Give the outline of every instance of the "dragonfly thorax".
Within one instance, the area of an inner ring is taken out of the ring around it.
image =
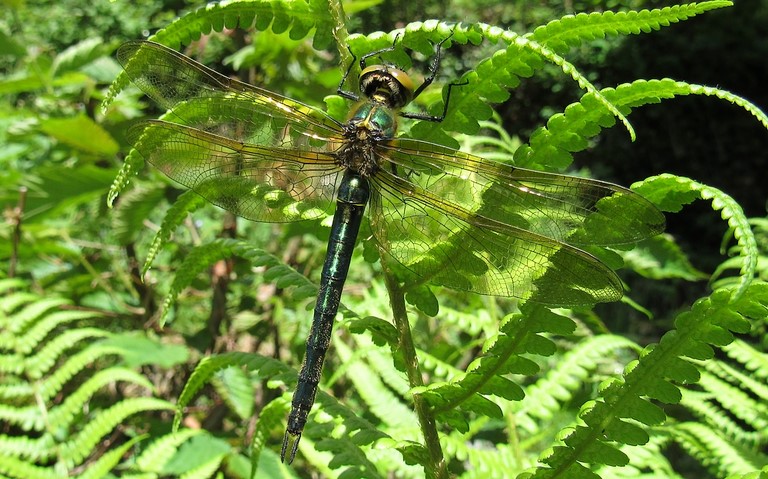
[[[405,72],[394,67],[379,64],[381,65],[373,65],[364,69],[361,73],[359,79],[360,90],[363,95],[372,101],[394,109],[402,108],[412,100],[414,89],[413,81]]]
[[[339,162],[343,167],[357,172],[364,177],[374,174],[378,168],[376,149],[380,143],[385,142],[393,138],[397,124],[394,110],[384,105],[369,101],[359,105],[353,110],[349,120],[344,126],[344,133],[345,141],[335,154]]]

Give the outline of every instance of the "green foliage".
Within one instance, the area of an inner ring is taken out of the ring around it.
[[[768,261],[768,221],[747,216],[728,193],[688,178],[663,173],[632,186],[664,211],[676,213],[699,198],[728,226],[729,256],[711,277],[711,290],[690,305],[678,299],[660,338],[604,333],[630,321],[631,310],[558,310],[428,288],[385,291],[381,268],[356,258],[317,398],[293,468],[280,463],[278,453],[305,339],[328,231],[324,220],[275,227],[242,223],[215,232],[221,216],[193,192],[177,193],[133,151],[114,167],[128,121],[148,114],[128,85],[110,54],[115,42],[98,38],[70,42],[58,53],[26,51],[22,41],[0,32],[10,74],[0,77],[1,111],[0,197],[9,210],[0,253],[18,266],[0,285],[0,476],[20,478],[120,477],[290,477],[297,474],[336,477],[496,477],[674,477],[691,474],[671,451],[679,451],[713,477],[755,477],[766,464],[768,380]],[[572,50],[600,40],[656,31],[733,2],[709,1],[645,10],[566,15],[523,34],[485,23],[415,22],[393,31],[349,35],[334,2],[246,1],[213,3],[180,16],[168,11],[152,21],[165,27],[150,38],[175,47],[221,41],[240,49],[228,62],[268,78],[300,101],[320,105],[318,92],[332,92],[351,57],[396,44],[382,59],[406,67],[450,35],[443,53],[479,51],[459,80],[469,84],[453,89],[446,121],[402,125],[405,134],[536,169],[563,170],[618,118],[634,136],[627,119],[636,108],[687,95],[713,96],[746,110],[768,129],[768,117],[756,106],[727,91],[668,79],[639,79],[611,88],[596,88],[594,77],[576,69]],[[586,92],[522,141],[488,119],[525,79],[551,71],[553,66]],[[643,283],[701,280],[693,255],[667,236],[607,253],[608,262],[644,276]],[[438,87],[425,92],[418,107],[437,114],[443,111]],[[657,299],[633,284],[630,303],[642,311]],[[335,117],[343,119],[345,102],[335,95],[326,100]],[[129,15],[115,15],[132,38],[139,34]],[[263,72],[262,58],[280,58],[280,72]],[[395,307],[398,298],[414,307],[404,319]],[[405,340],[416,344],[416,362],[408,355]],[[317,54],[320,49],[317,64],[296,59]],[[243,31],[258,37],[248,46]],[[166,411],[177,411],[172,426]],[[96,114],[99,101],[110,107]],[[154,327],[172,317],[165,329]]]

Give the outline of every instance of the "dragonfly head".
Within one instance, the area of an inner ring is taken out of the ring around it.
[[[369,66],[360,73],[359,82],[361,92],[364,96],[372,101],[386,106],[390,108],[397,109],[401,108],[408,104],[413,98],[414,86],[413,82],[409,76],[403,71],[394,67],[380,64]]]

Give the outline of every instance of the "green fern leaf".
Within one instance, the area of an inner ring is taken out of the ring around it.
[[[751,375],[764,380],[768,379],[768,356],[760,353],[742,341],[735,341],[722,348],[729,357],[743,364],[745,368],[749,371]],[[758,312],[754,317],[760,317]],[[765,312],[762,317],[766,317]],[[765,311],[765,306],[762,307]]]
[[[40,467],[36,466],[12,456],[5,456],[13,451],[4,450],[0,457],[0,472],[4,477],[24,479],[66,479],[69,475],[60,473],[49,467]]]
[[[74,477],[77,479],[101,479],[107,477],[107,474],[115,468],[127,451],[146,436],[140,436],[131,439],[118,447],[109,451],[88,465],[84,473]]]
[[[212,382],[216,390],[221,396],[233,412],[241,419],[246,420],[252,415],[254,407],[254,389],[250,378],[245,374],[241,368],[231,367],[220,371],[213,377]]]
[[[645,33],[679,22],[714,9],[732,6],[734,2],[717,0],[683,5],[676,5],[659,9],[622,12],[617,13],[609,11],[604,12],[582,13],[575,15],[568,15],[560,19],[552,21],[544,26],[537,27],[528,37],[560,54],[564,54],[571,48],[577,46],[583,42],[603,38],[608,35],[612,36]]]
[[[195,396],[200,389],[207,383],[211,381],[215,373],[224,369],[235,366],[241,366],[252,372],[257,372],[261,378],[268,378],[278,375],[282,378],[289,375],[292,370],[280,361],[259,355],[233,352],[204,358],[199,363],[191,375],[178,399],[173,426],[174,430],[178,429],[183,409]],[[289,378],[292,383],[296,382],[295,371],[293,377]]]
[[[582,451],[597,450],[594,444],[602,443],[610,447],[615,447],[606,440],[612,439],[604,433],[615,419],[633,419],[647,425],[659,424],[665,418],[658,408],[646,399],[650,397],[673,403],[680,397],[679,388],[672,382],[683,383],[695,382],[698,378],[696,369],[679,366],[682,357],[693,357],[705,360],[714,354],[709,344],[724,344],[733,339],[730,331],[748,331],[748,324],[743,316],[731,307],[739,304],[728,291],[721,290],[708,297],[696,302],[691,310],[681,314],[675,322],[676,330],[664,335],[658,345],[652,348],[636,362],[629,365],[623,380],[613,380],[602,390],[602,398],[585,407],[580,415],[586,426],[577,426],[567,435],[566,446],[555,448],[551,454],[540,459],[549,467],[538,469],[533,477],[543,477],[568,471],[578,473],[584,468],[578,462],[593,462],[594,457],[584,458]],[[598,464],[613,465],[619,457],[605,452],[606,463],[598,460]],[[743,298],[750,298],[752,293],[749,289]],[[669,364],[677,365],[668,371]]]
[[[28,313],[32,313],[23,322],[35,320],[35,324],[25,331],[20,331],[13,342],[16,351],[23,354],[28,354],[52,331],[56,328],[65,324],[76,321],[86,319],[91,319],[95,316],[91,312],[71,310],[60,310],[50,312],[41,318],[38,315],[49,311],[51,307],[59,307],[52,304],[56,303],[62,305],[68,303],[63,300],[49,302],[51,301],[43,300],[27,308],[18,315],[26,317]]]
[[[90,454],[94,447],[101,439],[105,435],[109,433],[127,417],[140,412],[155,410],[174,410],[174,405],[166,401],[147,397],[128,398],[108,408],[97,413],[74,438],[60,445],[59,452],[60,459],[69,467],[79,464]]]
[[[199,39],[201,35],[215,31],[219,32],[227,28],[255,29],[259,31],[267,30],[272,24],[272,32],[279,33],[290,29],[290,38],[296,40],[306,37],[314,28],[314,48],[323,49],[330,45],[332,38],[331,34],[333,23],[326,3],[318,0],[292,0],[288,1],[254,0],[240,0],[212,3],[176,20],[148,39],[153,41],[167,45],[173,48],[188,44]],[[122,72],[111,86],[102,104],[102,109],[106,109],[116,96],[129,83],[126,75]]]
[[[194,436],[207,433],[198,429],[189,429],[185,428],[172,433],[157,438],[150,444],[146,448],[136,459],[136,465],[140,471],[152,473],[162,473],[167,462],[170,461],[181,445]]]
[[[718,477],[724,477],[734,474],[745,474],[756,471],[765,466],[768,461],[768,456],[746,450],[731,442],[703,424],[689,422],[676,425],[671,432],[680,445],[703,464],[709,467],[711,472]]]
[[[381,380],[377,370],[368,366],[359,355],[353,358],[353,351],[344,342],[339,340],[338,336],[333,336],[333,343],[334,350],[346,366],[345,375],[352,380],[355,389],[366,403],[368,410],[376,416],[388,429],[392,427],[399,428],[413,428],[417,430],[417,419],[414,414],[412,407],[401,402]],[[365,337],[359,336],[355,338],[356,344],[355,351],[365,352],[366,357],[372,346],[369,339],[367,342]]]
[[[650,178],[633,186],[635,190],[666,211],[678,211],[683,205],[697,198],[712,200],[713,209],[721,211],[721,217],[727,221],[739,245],[742,262],[740,273],[740,281],[733,300],[738,300],[748,289],[757,268],[759,252],[756,240],[745,214],[739,204],[725,193],[715,188],[701,184],[690,179],[673,175],[666,174]]]
[[[95,392],[106,385],[121,381],[131,383],[151,391],[153,387],[152,383],[143,376],[131,370],[117,367],[113,367],[99,371],[88,379],[73,392],[69,394],[63,403],[50,409],[47,421],[50,428],[67,427],[71,426],[73,421],[80,420],[78,416],[87,405]],[[43,418],[39,418],[41,422],[35,429],[43,429]]]
[[[111,185],[107,195],[107,205],[111,208],[119,193],[123,191],[130,181],[130,178],[137,172],[142,170],[145,164],[144,158],[135,150],[131,150],[124,160],[120,168]]]
[[[187,190],[178,197],[171,206],[166,213],[159,229],[156,233],[147,251],[147,257],[142,268],[141,274],[144,276],[165,244],[170,240],[171,236],[178,226],[182,224],[189,214],[205,206],[207,203],[203,197],[191,190]]]
[[[89,340],[93,341],[97,338],[106,338],[111,334],[101,329],[93,328],[78,328],[76,329],[68,329],[50,340],[44,343],[42,348],[34,355],[26,357],[23,362],[20,362],[27,376],[32,379],[36,379],[40,378],[49,371],[60,357],[63,352],[78,345],[81,340]]]
[[[594,373],[601,362],[608,358],[618,350],[625,349],[639,349],[635,343],[621,336],[605,335],[600,335],[581,342],[571,350],[564,354],[554,367],[540,380],[526,388],[526,396],[520,403],[515,413],[517,425],[522,428],[532,433],[539,431],[541,422],[551,420],[562,408],[564,404],[568,403]],[[644,432],[646,441],[648,436]]]
[[[283,288],[294,286],[305,287],[309,285],[316,288],[308,279],[293,269],[285,265],[275,257],[242,241],[230,239],[218,239],[212,242],[199,246],[192,250],[181,265],[171,286],[170,291],[164,301],[160,323],[164,321],[168,311],[184,288],[190,285],[197,275],[208,268],[217,261],[236,255],[248,260],[256,266],[267,266],[264,276],[267,281],[273,281]],[[300,294],[307,294],[306,289]],[[309,292],[316,292],[315,288]]]

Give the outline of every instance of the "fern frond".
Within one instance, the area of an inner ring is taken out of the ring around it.
[[[614,355],[617,350],[626,349],[639,350],[638,345],[627,338],[613,335],[599,335],[582,341],[560,358],[554,368],[549,371],[545,376],[525,389],[525,398],[516,406],[511,406],[514,411],[516,424],[520,427],[532,433],[541,429],[540,422],[552,419],[562,408],[565,403],[569,402],[600,365],[604,361]]]
[[[35,390],[35,394],[40,398],[47,401],[60,392],[64,384],[72,378],[73,376],[87,367],[99,358],[110,355],[118,355],[121,351],[117,348],[103,345],[95,343],[74,355],[70,356],[52,375],[45,378],[36,385]]]
[[[173,433],[164,435],[152,441],[140,455],[136,459],[136,465],[140,471],[156,473],[161,473],[165,465],[176,453],[180,445],[184,443],[191,438],[201,434],[206,434],[201,430],[184,428]]]
[[[177,49],[181,45],[186,45],[213,31],[220,32],[227,28],[253,29],[263,31],[270,27],[275,34],[290,30],[290,38],[296,40],[307,37],[314,28],[313,46],[318,49],[326,48],[332,41],[331,34],[333,23],[326,3],[319,0],[295,0],[287,1],[255,0],[240,0],[212,3],[177,19],[148,39]],[[122,72],[111,86],[102,103],[102,109],[105,110],[115,97],[128,83],[127,77]]]
[[[400,436],[411,436],[403,433],[403,429],[411,429],[418,437],[418,426],[417,419],[411,406],[404,403],[389,390],[379,377],[378,371],[368,366],[363,360],[374,347],[368,339],[363,336],[355,336],[357,354],[353,355],[353,351],[337,336],[333,336],[333,342],[334,350],[344,365],[344,374],[352,381],[355,389],[367,405],[367,409],[385,425],[385,430],[397,429],[401,432]]]
[[[681,397],[681,392],[676,384],[696,382],[699,378],[698,370],[682,358],[707,359],[712,357],[713,351],[710,345],[722,345],[732,341],[731,331],[745,332],[749,328],[743,312],[751,307],[747,302],[760,300],[761,288],[756,287],[747,290],[743,298],[733,302],[733,297],[728,291],[722,290],[696,302],[691,310],[680,314],[675,322],[676,330],[664,335],[658,345],[646,349],[646,353],[637,361],[628,366],[623,380],[611,380],[601,393],[602,398],[583,408],[580,417],[586,425],[578,425],[564,433],[564,445],[556,448],[547,456],[539,459],[549,467],[538,469],[533,477],[541,477],[563,473],[586,474],[588,470],[580,463],[615,465],[625,465],[628,458],[615,447],[617,443],[626,443],[627,428],[631,424],[624,419],[631,419],[649,426],[660,424],[664,419],[664,413],[648,400],[651,398],[666,403],[678,403]]]
[[[122,164],[118,172],[113,181],[107,194],[106,203],[110,209],[113,205],[115,200],[119,194],[125,189],[133,175],[142,170],[145,164],[145,160],[137,151],[132,149],[124,159]],[[120,89],[125,88],[123,84]],[[110,91],[115,84],[112,84]]]
[[[248,260],[255,266],[263,266],[267,268],[265,275],[265,280],[276,282],[279,287],[284,288],[291,286],[297,286],[298,298],[313,295],[316,291],[316,287],[305,277],[283,263],[275,257],[242,241],[227,239],[218,239],[212,242],[194,248],[184,260],[175,277],[168,294],[163,303],[163,309],[160,321],[162,323],[168,311],[184,288],[190,285],[198,274],[209,267],[217,261],[236,255]]]
[[[178,226],[181,225],[189,214],[201,208],[207,204],[206,200],[203,197],[191,190],[187,190],[176,199],[166,213],[161,224],[160,228],[156,233],[147,251],[147,256],[142,267],[141,274],[143,277],[150,268],[155,259],[166,243],[170,240],[171,236]]]
[[[720,406],[717,401],[717,397],[711,392],[702,392],[687,390],[683,390],[683,395],[680,404],[707,425],[730,441],[743,447],[753,448],[766,439],[763,431],[745,431],[741,425],[730,418],[728,409]],[[749,407],[747,403],[742,407]]]
[[[174,410],[173,404],[163,400],[147,397],[127,398],[107,409],[100,411],[79,431],[75,437],[59,446],[59,459],[69,467],[79,464],[92,452],[94,446],[100,441],[102,437],[110,432],[126,418],[140,412],[158,410]]]
[[[66,479],[69,475],[60,473],[49,467],[41,467],[33,465],[26,461],[21,460],[14,456],[5,455],[13,452],[4,450],[0,457],[0,473],[4,478],[23,479]]]
[[[748,392],[749,395],[757,398],[763,403],[768,404],[768,381],[760,381],[760,377],[749,373],[749,370],[741,364],[732,365],[722,361],[709,361],[701,365],[709,372],[720,379],[737,386],[741,389]],[[734,343],[741,343],[743,347],[752,349],[755,354],[763,357],[763,359],[768,359],[768,354],[759,352],[747,344],[737,338],[735,341],[722,349],[726,349]],[[740,366],[738,369],[733,366]]]
[[[139,436],[133,438],[116,448],[111,450],[104,454],[96,460],[89,464],[83,473],[75,477],[75,479],[100,479],[108,477],[108,473],[114,469],[119,463],[128,450],[134,446],[138,442],[147,436]]]
[[[110,336],[110,333],[101,329],[93,328],[77,328],[64,331],[44,344],[42,348],[34,355],[26,357],[23,362],[23,368],[27,376],[32,379],[38,379],[48,372],[60,358],[63,352],[78,345],[79,342],[86,339],[93,340],[97,338],[105,338]]]
[[[203,358],[192,373],[180,395],[177,403],[173,426],[174,430],[178,429],[183,411],[202,387],[212,380],[214,374],[226,368],[235,366],[247,368],[248,371],[257,372],[262,379],[285,381],[292,386],[297,380],[295,372],[283,363],[275,359],[255,354],[233,352]],[[272,388],[277,386],[273,383]]]
[[[519,453],[512,445],[499,444],[492,448],[488,447],[481,441],[469,442],[466,436],[456,433],[441,436],[441,444],[446,455],[471,466],[460,478],[465,479],[504,479],[512,476],[512,471],[520,471],[526,466],[518,462]]]
[[[513,157],[516,165],[535,169],[548,168],[562,169],[570,165],[573,159],[571,153],[585,149],[589,144],[587,140],[595,136],[604,128],[613,126],[615,122],[612,114],[591,94],[587,93],[579,101],[568,106],[563,112],[550,117],[546,127],[541,127],[532,134],[527,145],[520,146]],[[701,94],[724,99],[741,107],[757,118],[768,129],[768,117],[753,104],[742,98],[722,90],[668,79],[661,80],[640,80],[627,84],[620,85],[614,89],[608,88],[601,91],[605,98],[628,114],[634,108],[643,105],[658,103],[662,100],[693,94]]]
[[[701,386],[706,390],[715,394],[720,405],[731,414],[753,428],[757,431],[764,431],[768,430],[768,404],[764,401],[756,400],[740,388],[734,386],[711,374],[703,374],[700,381]]]
[[[768,356],[758,351],[742,341],[735,341],[721,348],[731,358],[742,364],[750,373],[756,377],[764,380],[768,379]]]
[[[213,386],[226,403],[229,408],[242,420],[247,420],[253,413],[254,403],[253,399],[254,395],[254,389],[251,380],[241,368],[231,367],[220,371],[216,374],[212,380]]]
[[[690,202],[697,197],[703,199],[712,200],[712,208],[721,212],[721,217],[727,221],[740,247],[739,251],[742,259],[742,265],[740,271],[740,281],[732,300],[737,301],[746,291],[749,287],[755,274],[759,253],[756,239],[750,227],[749,222],[741,207],[732,197],[713,187],[701,184],[691,179],[668,174],[662,174],[648,179],[633,186],[637,191],[665,211],[678,211],[685,204]]]
[[[290,400],[283,397],[279,397],[271,401],[261,408],[256,426],[251,442],[251,467],[252,471],[256,471],[258,467],[261,453],[267,446],[273,431],[281,429],[285,427],[285,421],[290,409]]]
[[[114,367],[101,370],[88,379],[74,391],[68,394],[63,403],[50,409],[48,413],[48,422],[50,428],[68,427],[88,403],[94,393],[106,385],[120,381],[131,383],[151,391],[155,388],[150,381],[135,371],[119,367]]]
[[[5,329],[13,335],[17,335],[29,329],[30,325],[37,322],[39,318],[49,311],[54,310],[68,303],[64,298],[41,298],[38,296],[32,296],[30,302],[24,301],[25,306],[19,310],[9,314],[4,320],[3,324]]]
[[[560,334],[570,334],[575,327],[572,320],[556,314],[542,307],[525,305],[521,309],[523,314],[513,316],[503,324],[497,336],[489,340],[484,349],[484,353],[469,365],[466,372],[450,382],[430,386],[420,393],[439,417],[461,431],[466,431],[468,415],[479,414],[494,418],[502,418],[501,409],[493,402],[484,397],[491,394],[510,401],[522,400],[524,394],[520,386],[509,380],[505,375],[514,374],[532,375],[538,372],[538,366],[529,359],[522,357],[526,353],[549,355],[556,349],[551,340],[537,333],[544,331]]]
[[[0,418],[9,424],[16,425],[24,431],[38,430],[44,430],[47,426],[54,429],[61,427],[66,427],[68,422],[75,418],[76,413],[80,412],[93,393],[105,385],[117,381],[128,381],[149,388],[153,385],[142,376],[130,370],[119,368],[111,368],[100,372],[88,380],[73,393],[68,396],[64,403],[49,410],[46,414],[41,414],[40,405],[32,405],[21,407],[15,407],[10,405],[0,404]]]
[[[225,456],[225,454],[217,454],[206,462],[178,476],[181,479],[208,479],[218,470],[221,463]]]
[[[496,52],[492,57],[481,61],[475,71],[464,74],[462,80],[470,82],[468,86],[454,89],[451,98],[451,107],[445,119],[439,126],[431,122],[420,122],[412,127],[413,136],[429,141],[456,147],[457,141],[444,132],[452,131],[474,135],[479,129],[479,122],[489,119],[493,113],[490,104],[502,102],[509,98],[508,88],[516,87],[520,82],[520,78],[532,76],[536,70],[542,69],[544,59],[558,66],[584,89],[595,96],[596,101],[622,121],[634,139],[633,128],[616,106],[602,95],[573,65],[550,49],[529,38],[485,24],[475,24],[469,27],[459,24],[435,22],[427,23],[414,22],[405,27],[403,42],[417,50],[422,49],[427,38],[433,42],[442,40],[452,33],[451,41],[462,43],[469,41],[476,43],[483,38],[495,43],[501,41],[508,45],[506,50]],[[354,51],[371,51],[386,41],[391,43],[401,31],[394,31],[385,37],[380,33],[372,34],[368,38],[352,35],[347,40]],[[442,105],[435,104],[431,106],[436,111],[441,111]],[[408,64],[404,61],[397,64]]]
[[[669,431],[680,445],[713,473],[717,477],[724,477],[734,474],[745,474],[759,470],[768,463],[768,456],[745,449],[721,436],[714,430],[702,424],[689,422],[677,425]]]
[[[56,308],[68,302],[64,301],[55,301],[59,305],[53,306],[49,301],[43,300],[38,304],[32,305],[18,314],[26,316],[28,312],[32,314],[28,317],[23,319],[22,322],[34,321],[34,325],[23,331],[17,330],[14,339],[11,343],[16,351],[22,354],[28,354],[47,336],[56,328],[68,323],[81,320],[94,318],[94,314],[86,311],[66,310],[59,310],[50,312],[52,307]],[[14,328],[9,328],[12,333]],[[33,313],[28,310],[34,309]],[[42,316],[44,313],[49,313]]]
[[[576,15],[568,15],[536,28],[532,34],[526,35],[531,39],[549,48],[559,54],[564,54],[570,49],[584,42],[611,36],[647,33],[693,17],[711,10],[734,5],[732,1],[717,0],[665,7],[660,9],[620,12],[605,11],[607,12],[580,13]]]

